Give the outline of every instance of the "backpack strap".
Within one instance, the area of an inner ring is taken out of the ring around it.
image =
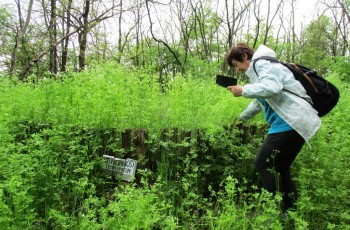
[[[255,63],[259,60],[266,60],[275,63],[279,63],[285,66],[294,74],[294,72],[290,69],[293,68],[298,71],[299,74],[304,76],[305,78],[309,83],[317,94],[319,91],[317,87],[308,75],[302,71],[302,70],[297,64],[293,63],[286,63],[277,59],[277,58],[272,57],[268,56],[262,56],[253,60],[253,68],[256,74],[258,75],[257,71],[256,70]],[[286,91],[288,91],[287,89]]]
[[[302,74],[312,87],[315,92],[318,93],[319,91],[315,84],[314,83],[311,79],[306,73],[302,71],[298,65],[294,63],[289,64],[291,65],[301,74]]]
[[[255,65],[257,61],[261,60],[265,60],[275,63],[285,64],[284,63],[280,61],[276,58],[268,56],[262,56],[260,57],[259,57],[255,59],[253,59],[253,67],[254,71],[258,77],[258,73],[257,73]]]
[[[256,70],[256,69],[255,65],[257,61],[261,60],[265,60],[269,61],[273,63],[279,63],[287,67],[293,74],[294,76],[294,73],[290,70],[290,66],[286,63],[277,59],[277,58],[272,57],[268,56],[262,56],[253,60],[253,66],[254,72],[255,72],[257,76],[259,76]],[[291,64],[300,74],[304,75],[307,80],[311,82],[310,84],[314,87],[316,87],[313,83],[311,79],[304,73],[303,72],[296,64]],[[301,98],[305,100],[310,104],[312,105],[312,101],[311,103],[307,98],[302,97],[299,95],[291,91],[284,88],[281,89],[283,90]]]

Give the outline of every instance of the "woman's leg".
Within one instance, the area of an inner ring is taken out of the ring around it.
[[[294,207],[294,202],[297,198],[297,190],[295,184],[292,179],[292,176],[290,172],[290,167],[301,149],[305,141],[295,130],[273,134],[267,136],[254,161],[256,169],[260,176],[264,188],[271,193],[275,193],[279,191],[283,193],[283,212]]]

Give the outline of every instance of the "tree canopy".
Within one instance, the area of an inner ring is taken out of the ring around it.
[[[110,60],[129,66],[147,68],[159,75],[159,80],[165,77],[173,77],[179,74],[208,74],[205,70],[208,66],[216,71],[229,71],[224,61],[225,52],[237,42],[244,42],[254,47],[265,44],[276,50],[280,58],[289,61],[296,61],[314,68],[321,68],[325,60],[334,57],[349,55],[349,0],[319,1],[313,10],[317,10],[314,19],[309,22],[299,21],[302,16],[298,11],[300,3],[295,0],[280,0],[264,2],[256,0],[223,1],[215,0],[172,0],[160,2],[135,0],[131,1],[115,0],[106,3],[97,0],[61,1],[54,0],[36,2],[32,0],[26,1],[16,0],[15,3],[0,4],[1,40],[0,56],[2,68],[8,76],[24,80],[32,73],[39,78],[52,77],[67,71],[80,71],[92,63]]]

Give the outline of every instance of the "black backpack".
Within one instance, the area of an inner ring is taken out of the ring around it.
[[[318,110],[318,116],[321,117],[328,113],[334,108],[337,103],[339,99],[339,91],[336,86],[335,86],[324,78],[320,76],[318,76],[316,71],[300,65],[292,63],[282,62],[275,58],[267,56],[262,56],[253,60],[253,67],[256,74],[258,75],[255,67],[255,63],[259,60],[266,60],[275,63],[279,63],[287,67],[293,74],[296,80],[300,81],[302,85],[305,89],[307,93],[307,95],[311,97],[312,101],[312,105],[317,112]],[[298,96],[300,96],[288,90],[282,89],[288,92]]]

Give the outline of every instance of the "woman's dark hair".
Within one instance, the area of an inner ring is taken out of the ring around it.
[[[233,66],[232,64],[232,60],[237,60],[235,61],[244,62],[243,57],[246,53],[248,60],[251,60],[254,53],[254,49],[253,49],[244,43],[240,43],[235,46],[231,48],[231,49],[226,55],[226,60],[231,67]]]

